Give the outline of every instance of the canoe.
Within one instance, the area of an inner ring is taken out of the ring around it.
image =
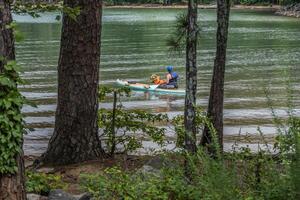
[[[152,85],[140,83],[135,83],[129,82],[125,80],[121,80],[117,79],[116,81],[117,85],[125,87],[128,87],[133,90],[138,91],[144,91],[160,93],[165,94],[174,94],[183,95],[185,94],[185,90],[179,89],[168,89],[158,88],[159,85]]]

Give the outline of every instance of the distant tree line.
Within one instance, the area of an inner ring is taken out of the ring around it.
[[[108,5],[112,5],[141,4],[162,4],[166,5],[177,4],[186,4],[189,2],[186,0],[105,0],[104,2]],[[284,5],[296,3],[300,3],[300,0],[232,0],[231,3],[237,5]],[[217,4],[217,0],[199,0],[200,5],[201,4]]]
[[[160,4],[164,5],[181,4],[186,4],[189,2],[186,0],[104,0],[104,4],[109,5],[118,5],[139,4]],[[239,5],[286,5],[296,3],[300,3],[300,0],[232,0],[232,4]],[[38,2],[53,3],[58,2],[61,0],[21,0],[25,3],[40,3]],[[201,4],[216,4],[216,0],[199,0],[200,5]]]
[[[108,5],[112,5],[141,4],[162,4],[166,5],[177,4],[186,4],[189,2],[186,0],[105,0],[104,2]],[[232,4],[239,5],[239,4],[244,5],[275,5],[284,5],[296,3],[300,3],[300,0],[232,0]],[[202,4],[217,4],[217,1],[215,0],[199,0],[199,3]]]

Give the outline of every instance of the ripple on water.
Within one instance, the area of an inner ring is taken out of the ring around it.
[[[286,81],[288,72],[290,72],[290,80],[294,92],[292,101],[295,108],[295,115],[300,116],[300,84],[300,63],[299,59],[300,45],[300,21],[293,18],[274,16],[270,13],[255,11],[245,11],[233,10],[230,23],[228,53],[228,63],[226,71],[224,112],[225,122],[225,147],[228,151],[239,133],[244,136],[248,133],[256,143],[258,134],[257,125],[269,137],[273,137],[277,130],[272,124],[272,116],[265,97],[264,87],[268,87],[272,97],[276,114],[279,118],[286,119],[288,116],[286,112]],[[180,87],[184,88],[185,60],[184,51],[182,54],[170,53],[166,44],[166,39],[170,36],[176,15],[183,10],[177,9],[105,9],[103,21],[102,51],[100,73],[101,85],[113,85],[116,78],[127,79],[140,82],[147,82],[150,75],[155,73],[165,76],[165,65],[173,64],[180,75]],[[53,132],[57,85],[57,65],[58,61],[61,24],[55,20],[56,13],[44,13],[41,18],[33,19],[28,16],[13,16],[27,40],[16,44],[17,60],[23,66],[24,72],[21,76],[27,81],[26,85],[19,87],[23,95],[37,103],[37,109],[26,106],[22,110],[26,117],[25,120],[29,126],[36,129],[25,136],[24,149],[26,154],[40,154],[46,149],[48,140]],[[205,108],[207,104],[211,75],[215,52],[215,43],[216,19],[215,10],[201,10],[199,18],[202,27],[198,52],[198,99],[197,104]],[[131,98],[124,98],[124,105],[126,109],[142,109],[156,113],[166,113],[172,118],[179,114],[183,114],[184,102],[184,97],[176,97],[168,95],[152,95],[140,92],[141,93],[133,93]],[[167,148],[172,149],[174,145],[174,132],[168,127],[167,135],[171,142]],[[151,148],[159,148],[149,141],[144,141],[146,149],[138,151],[145,154]],[[101,103],[99,107],[111,108],[111,97],[105,102]],[[253,149],[257,149],[257,144],[248,143]],[[244,145],[249,145],[245,142],[240,142]]]

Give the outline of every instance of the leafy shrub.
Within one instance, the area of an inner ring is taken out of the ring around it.
[[[170,153],[165,155],[166,167],[156,174],[142,174],[139,172],[128,172],[115,168],[106,169],[103,175],[83,175],[81,178],[81,184],[84,189],[94,195],[95,198],[100,200],[113,199],[125,199],[132,200],[141,199],[192,200],[231,199],[264,200],[291,199],[289,200],[299,199],[299,151],[300,119],[294,117],[290,123],[287,138],[279,140],[276,149],[282,149],[278,155],[270,154],[270,151],[260,150],[255,154],[248,148],[243,147],[235,148],[233,152],[217,157],[213,158],[206,153],[206,151],[200,148],[196,155],[189,155],[184,151],[176,153]],[[199,124],[208,123],[204,119],[199,117]],[[186,165],[189,165],[189,179],[186,175]],[[180,129],[181,119],[179,116],[175,121],[180,122],[178,128]],[[285,148],[289,143],[292,148]],[[287,151],[289,156],[281,156],[287,154]],[[201,112],[197,113],[202,116]],[[182,161],[186,159],[186,163]]]
[[[199,151],[197,155],[189,157],[189,161],[192,168],[192,180],[186,179],[184,165],[179,159],[171,160],[172,166],[168,166],[162,170],[159,174],[148,174],[124,172],[117,168],[113,168],[107,169],[103,175],[83,175],[81,178],[81,184],[85,190],[93,194],[95,198],[100,200],[113,199],[127,199],[134,200],[141,199],[166,200],[207,199],[243,199],[242,193],[237,189],[238,185],[236,175],[233,170],[226,168],[222,161],[217,161],[209,157],[204,153]],[[178,158],[182,157],[182,153],[175,156]]]
[[[263,153],[251,156],[247,153],[240,152],[238,156],[230,156],[223,160],[210,157],[205,152],[200,149],[195,156],[188,155],[188,162],[191,172],[191,179],[186,177],[185,164],[181,158],[186,157],[186,154],[174,153],[167,157],[169,161],[165,168],[156,174],[151,173],[147,174],[138,172],[126,172],[116,168],[110,168],[105,170],[104,174],[98,175],[85,175],[81,176],[81,184],[84,189],[92,194],[98,200],[121,199],[135,200],[139,199],[168,200],[203,200],[217,200],[236,199],[234,200],[255,199],[296,199],[296,189],[293,183],[289,168],[283,165],[278,165],[278,162],[268,155]]]
[[[116,89],[104,87],[100,89],[99,98],[100,101],[104,99],[109,94],[113,94],[114,98],[114,105],[112,110],[103,108],[99,110],[98,115],[98,123],[100,128],[102,128],[102,133],[101,137],[106,139],[106,145],[109,153],[112,155],[115,153],[117,145],[121,145],[124,149],[124,152],[132,151],[138,148],[142,148],[142,139],[137,137],[137,135],[143,136],[143,134],[147,136],[155,142],[160,145],[164,145],[165,128],[161,128],[154,125],[158,122],[168,121],[168,118],[166,114],[152,114],[142,110],[125,110],[120,100],[122,96],[129,96],[131,91],[127,88],[122,88]]]
[[[15,173],[17,169],[15,157],[21,150],[22,138],[24,130],[24,124],[23,115],[21,112],[22,107],[26,102],[25,97],[22,96],[18,89],[17,85],[22,82],[18,72],[18,67],[15,61],[8,61],[4,67],[3,71],[0,74],[0,174],[11,173]],[[0,62],[4,61],[5,62],[4,58],[0,58],[1,60]]]
[[[85,190],[93,194],[94,198],[103,200],[114,199],[162,199],[160,200],[167,199],[166,193],[162,193],[161,190],[162,185],[159,178],[155,176],[147,176],[145,177],[138,175],[126,173],[117,168],[109,168],[104,171],[104,175],[81,175],[81,184]]]
[[[61,178],[61,176],[49,174],[32,172],[30,172],[30,171],[26,173],[26,190],[28,193],[47,194],[53,189],[64,189],[67,187],[66,183],[63,182]]]

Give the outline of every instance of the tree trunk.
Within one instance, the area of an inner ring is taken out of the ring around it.
[[[21,200],[26,199],[25,188],[24,170],[23,151],[21,146],[21,152],[16,156],[17,170],[16,174],[0,174],[0,200]],[[13,32],[11,29],[7,29],[6,26],[12,22],[12,18],[11,14],[10,5],[8,0],[0,0],[0,56],[3,60],[0,60],[0,73],[3,69],[5,64],[8,60],[15,60],[15,56],[14,39]]]
[[[196,126],[195,122],[196,112],[196,103],[197,81],[197,67],[196,63],[197,53],[197,35],[198,31],[197,20],[197,0],[189,0],[188,7],[188,28],[187,32],[186,55],[186,88],[185,105],[184,122],[186,134],[185,132],[185,148],[188,152],[192,153],[196,153]]]
[[[16,174],[0,174],[0,200],[25,200],[26,198],[25,185],[25,179],[24,174],[25,170],[24,167],[23,154],[23,150],[21,150],[20,154],[16,156],[18,170],[17,170]]]
[[[111,132],[111,146],[110,157],[111,155],[114,159],[114,156],[116,148],[116,133],[115,126],[116,116],[117,102],[118,100],[117,93],[115,90],[113,93],[114,98],[113,99],[113,108],[112,115]]]
[[[224,92],[224,81],[226,58],[227,41],[229,20],[230,8],[230,0],[218,0],[217,3],[218,6],[217,11],[217,21],[218,25],[217,32],[217,41],[216,58],[215,56],[213,75],[211,83],[210,95],[207,115],[209,119],[210,118],[213,125],[217,132],[219,146],[221,151],[223,150],[223,114]],[[202,138],[201,143],[204,146],[208,144],[211,144],[212,140],[212,136],[210,131],[206,125],[204,130]],[[208,150],[212,153],[214,153],[212,149]]]
[[[12,17],[10,7],[9,0],[0,0],[0,57],[3,57],[4,61],[0,59],[0,71],[2,71],[6,60],[15,60],[15,54],[14,39],[13,32],[11,29],[7,29],[6,26],[10,24],[12,21]]]
[[[42,162],[48,164],[55,164],[59,165],[76,163],[97,158],[103,156],[104,154],[98,134],[97,114],[98,110],[98,91],[99,75],[100,53],[101,24],[102,6],[102,0],[65,0],[64,5],[72,8],[79,6],[82,12],[77,16],[76,20],[72,19],[65,13],[63,17],[63,22],[60,53],[58,71],[58,103],[56,113],[55,129],[52,137],[49,142],[48,148],[42,157]]]

